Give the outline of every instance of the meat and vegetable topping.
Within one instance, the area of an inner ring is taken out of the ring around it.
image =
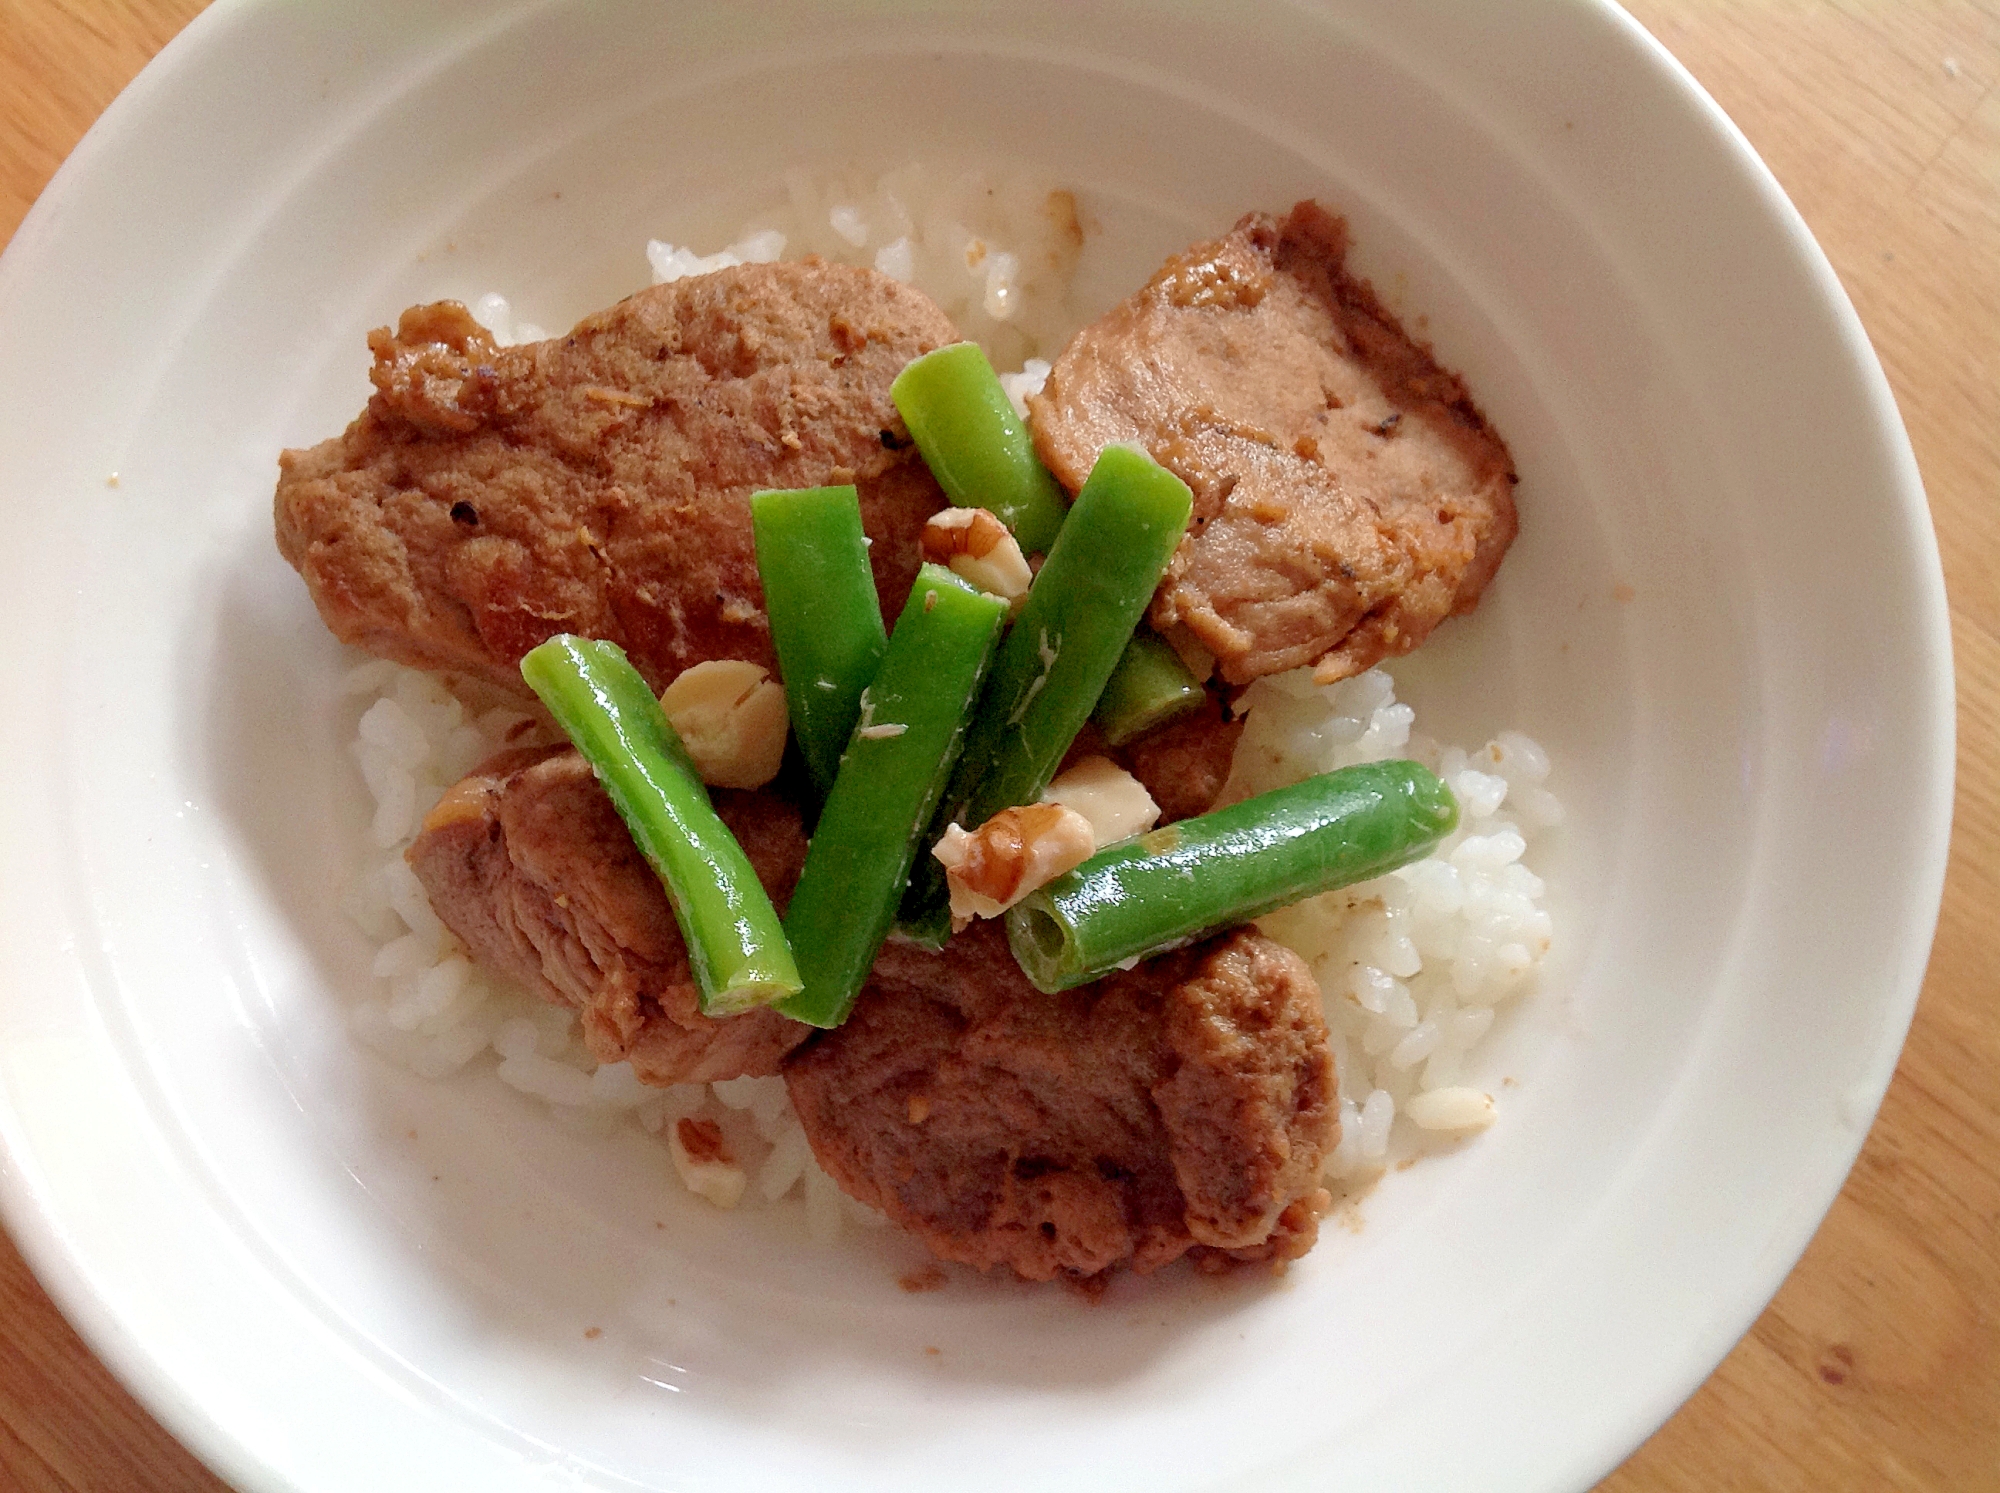
[[[703,1016],[686,945],[664,890],[588,765],[575,751],[542,749],[502,754],[457,784],[429,814],[408,858],[439,917],[478,962],[554,1002],[578,1009],[590,1051],[603,1063],[629,1059],[641,1080],[661,1084],[769,1075],[811,1029],[762,1008],[722,1020]],[[720,792],[715,807],[776,904],[785,905],[806,858],[806,841],[797,810],[772,794]]]
[[[1218,1260],[1289,1259],[1313,1243],[1338,1101],[1317,989],[1300,960],[1252,930],[1213,931],[1422,855],[1456,820],[1450,793],[1415,763],[1350,769],[1212,812],[1240,729],[1200,677],[1211,660],[1231,683],[1308,662],[1333,680],[1416,645],[1442,617],[1475,604],[1515,529],[1508,454],[1463,392],[1343,268],[1343,226],[1310,203],[1191,250],[1071,345],[1033,406],[1033,444],[985,361],[922,296],[878,275],[817,264],[745,266],[643,292],[548,343],[502,350],[456,305],[419,306],[373,338],[375,398],[344,436],[282,459],[278,538],[337,635],[404,662],[532,684],[582,751],[506,752],[452,788],[408,854],[441,919],[480,961],[581,1012],[591,1052],[661,1084],[783,1072],[819,1161],[847,1190],[917,1232],[940,1257],[1040,1278],[1158,1267],[1193,1250]],[[788,722],[806,768],[787,787],[817,819],[810,843],[787,796],[704,787],[771,780]],[[1135,626],[1147,609],[1173,645]]]
[[[681,930],[703,1016],[731,1016],[797,994],[803,985],[773,904],[742,847],[716,813],[697,768],[653,691],[614,644],[564,634],[535,647],[522,661],[521,672],[590,765],[666,892]]]

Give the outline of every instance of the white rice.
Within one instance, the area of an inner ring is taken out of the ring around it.
[[[1415,731],[1414,710],[1396,700],[1391,676],[1379,668],[1332,686],[1314,686],[1309,669],[1267,678],[1252,685],[1239,704],[1248,717],[1223,796],[1231,801],[1342,767],[1387,758],[1411,758],[1431,768],[1449,785],[1460,805],[1460,825],[1428,858],[1381,878],[1328,893],[1260,920],[1262,929],[1309,961],[1321,988],[1339,1080],[1342,1133],[1327,1176],[1348,1184],[1433,1140],[1483,1129],[1495,1116],[1492,1094],[1474,1084],[1475,1054],[1501,1006],[1530,988],[1551,944],[1552,928],[1541,879],[1523,862],[1531,840],[1563,819],[1561,805],[1544,785],[1551,769],[1545,752],[1528,736],[1505,730],[1477,751],[1443,746]]]
[[[1439,771],[1460,798],[1463,824],[1429,859],[1373,882],[1329,894],[1262,920],[1265,930],[1309,960],[1322,988],[1340,1080],[1342,1139],[1326,1170],[1330,1185],[1348,1187],[1434,1136],[1467,1134],[1493,1119],[1492,1096],[1469,1078],[1498,1007],[1530,987],[1552,937],[1540,880],[1523,862],[1529,840],[1561,818],[1540,747],[1510,731],[1472,754],[1419,737],[1387,674],[1377,670],[1326,689],[1312,686],[1308,670],[1257,682],[1242,701],[1249,718],[1224,797],[1241,797],[1351,763],[1409,755]],[[351,751],[374,806],[345,910],[377,947],[374,990],[350,1011],[354,1034],[369,1047],[427,1079],[480,1067],[545,1106],[558,1124],[594,1135],[631,1123],[663,1138],[663,1165],[704,1196],[750,1207],[801,1204],[813,1238],[833,1239],[846,1221],[879,1227],[883,1216],[849,1199],[818,1166],[778,1077],[648,1089],[625,1064],[595,1064],[574,1016],[476,968],[435,916],[402,854],[442,792],[496,749],[549,738],[546,726],[509,705],[470,708],[433,676],[372,660],[352,667],[341,688],[360,708]],[[751,222],[728,248],[706,256],[656,239],[646,248],[656,284],[733,264],[815,253],[833,261],[868,264],[922,287],[994,361],[1018,409],[1047,376],[1051,355],[1074,328],[1068,292],[1079,243],[1073,200],[1027,180],[908,167],[883,175],[788,179],[786,201]],[[676,1139],[682,1120],[718,1126],[737,1176],[702,1169]],[[473,309],[502,344],[545,337],[494,293]]]
[[[1082,239],[1074,200],[1068,192],[1021,175],[942,170],[913,163],[885,174],[848,173],[819,177],[796,171],[786,177],[786,199],[757,215],[725,250],[705,256],[665,241],[652,240],[646,250],[656,284],[736,264],[817,255],[832,262],[866,265],[926,291],[965,336],[983,345],[997,369],[1031,369],[1039,357],[1056,352],[1076,327],[1069,291]]]

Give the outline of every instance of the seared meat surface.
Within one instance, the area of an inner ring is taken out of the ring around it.
[[[767,1009],[718,1020],[700,1016],[686,948],[662,887],[580,754],[567,750],[533,749],[501,754],[455,785],[432,811],[407,856],[439,917],[480,963],[555,1002],[579,1009],[586,1042],[599,1062],[629,1060],[642,1081],[659,1084],[775,1074],[780,1059],[811,1030]],[[803,867],[806,841],[796,810],[771,794],[716,790],[714,803],[781,909]]]
[[[1317,1238],[1320,1164],[1337,1137],[1335,1082],[1317,988],[1302,960],[1247,928],[1054,997],[1040,994],[1020,975],[996,923],[980,923],[956,937],[940,956],[895,943],[885,947],[853,1016],[787,1059],[787,1084],[821,1165],[851,1194],[883,1210],[942,1258],[987,1268],[1003,1264],[1025,1278],[1090,1277],[1123,1263],[1150,1272],[1195,1249],[1217,1259],[1264,1260],[1301,1256]]]
[[[1233,756],[1245,723],[1226,718],[1221,702],[1211,693],[1197,710],[1129,742],[1112,754],[1140,781],[1161,810],[1161,824],[1198,816],[1212,809],[1228,779]]]
[[[1145,788],[1160,811],[1160,823],[1165,824],[1203,814],[1214,808],[1227,779],[1244,721],[1229,719],[1223,700],[1211,690],[1194,710],[1114,749],[1107,744],[1094,722],[1086,722],[1066,753],[1060,771],[1064,771],[1086,757],[1105,756],[1133,775]]]
[[[947,318],[922,294],[873,271],[811,262],[743,266],[647,289],[546,342],[501,349],[456,302],[417,307],[372,336],[374,397],[344,435],[283,455],[274,511],[279,549],[303,576],[325,622],[340,639],[410,665],[479,674],[517,693],[519,657],[562,630],[618,642],[657,689],[695,661],[732,656],[775,667],[754,554],[747,496],[755,489],[856,482],[885,613],[895,616],[916,574],[923,523],[945,500],[909,440],[887,390],[906,361],[957,337]]]
[[[1381,305],[1369,285],[1345,272],[1345,223],[1307,201],[1282,220],[1252,213],[1227,236],[1177,255],[1137,294],[1080,333],[1060,357],[1030,411],[1038,452],[1067,488],[1078,489],[1105,443],[1135,440],[1190,484],[1196,498],[1192,529],[1152,605],[1155,626],[1190,628],[1232,684],[1310,664],[1325,684],[1414,649],[1445,616],[1473,610],[1516,532],[1511,458],[1456,376],[1440,368]]]

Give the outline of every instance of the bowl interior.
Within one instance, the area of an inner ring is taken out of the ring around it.
[[[3,998],[12,1220],[92,1336],[195,1444],[251,1486],[362,1487],[387,1456],[437,1486],[677,1487],[1301,1486],[1582,1485],[1666,1415],[1774,1289],[1853,1158],[1906,1024],[1935,906],[1951,726],[1935,559],[1902,436],[1850,312],[1788,207],[1690,85],[1611,12],[1559,7],[1528,41],[1479,7],[1238,5],[1224,15],[1048,1],[1013,7],[523,5],[315,18],[296,7],[236,5],[204,19],[105,123],[6,261],[0,332],[59,334],[63,296],[90,284],[125,310],[58,351],[97,392],[75,405],[8,373],[5,500],[29,534],[7,563],[14,623],[44,649],[11,666],[43,729],[14,728],[35,791],[9,824],[42,832],[30,944]],[[1547,745],[1570,817],[1545,856],[1559,944],[1541,991],[1507,1018],[1481,1078],[1503,1096],[1500,1123],[1475,1142],[1390,1178],[1283,1279],[1124,1281],[1098,1305],[994,1280],[905,1293],[913,1246],[881,1234],[816,1246],[792,1214],[720,1215],[678,1190],[657,1144],[567,1133],[488,1074],[428,1085],[370,1058],[343,1026],[370,952],[336,907],[359,804],[335,648],[269,537],[274,453],[336,432],[366,398],[364,332],[411,302],[503,290],[525,317],[554,328],[645,283],[648,236],[716,248],[799,167],[890,167],[911,161],[1020,167],[1077,191],[1089,235],[1077,295],[1093,313],[1242,212],[1315,195],[1350,219],[1358,267],[1465,378],[1517,458],[1523,533],[1485,604],[1395,671],[1433,734],[1473,742],[1515,725]]]

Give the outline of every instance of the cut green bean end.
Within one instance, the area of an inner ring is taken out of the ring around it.
[[[988,508],[1007,525],[1025,554],[1048,552],[1069,510],[1064,492],[1035,454],[1032,438],[1014,408],[983,350],[975,342],[962,342],[936,349],[909,362],[891,384],[890,394],[934,476],[958,505]]]
[[[1106,684],[1091,717],[1114,749],[1199,707],[1206,693],[1168,643],[1143,629],[1133,636]]]

